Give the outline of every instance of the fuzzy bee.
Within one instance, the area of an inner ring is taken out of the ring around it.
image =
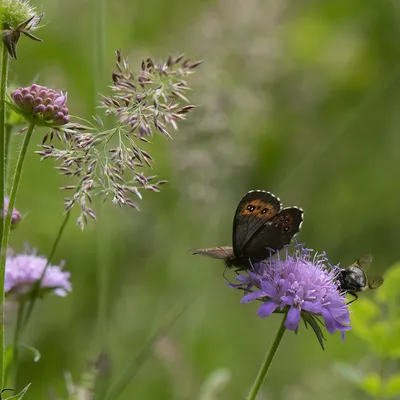
[[[344,292],[348,293],[355,298],[347,304],[349,304],[353,302],[358,299],[358,292],[379,288],[383,283],[383,277],[375,277],[371,279],[368,278],[365,272],[369,267],[371,263],[373,258],[370,254],[365,254],[355,261],[352,265],[345,269],[341,270],[337,278],[338,282],[339,289]]]

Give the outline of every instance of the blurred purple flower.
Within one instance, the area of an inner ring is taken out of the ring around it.
[[[16,298],[30,293],[34,287],[34,284],[40,279],[45,267],[47,263],[47,259],[43,257],[37,256],[35,252],[28,254],[15,254],[10,250],[7,255],[5,277],[5,291],[8,295],[12,295]],[[41,286],[42,290],[46,289],[51,291],[58,296],[66,296],[72,289],[69,279],[71,274],[62,270],[63,265],[57,266],[49,265],[44,276]]]
[[[29,87],[16,89],[11,94],[11,98],[13,101],[15,111],[23,115],[28,119],[39,125],[52,126],[58,126],[67,124],[70,121],[68,108],[66,107],[67,95],[62,92],[58,93],[54,90],[46,87],[35,84],[33,84]]]
[[[18,225],[22,218],[21,214],[20,213],[17,209],[14,208],[12,212],[12,214],[11,227],[14,228]],[[10,198],[6,197],[4,199],[4,207],[3,218],[5,218],[8,213],[9,199]]]
[[[307,249],[299,245],[295,250],[293,255],[289,255],[286,250],[286,259],[281,260],[279,255],[262,262],[254,264],[254,269],[246,271],[248,275],[238,275],[238,279],[242,284],[230,286],[244,288],[247,292],[240,301],[246,303],[259,299],[263,301],[258,311],[258,315],[263,318],[267,317],[277,309],[287,311],[285,327],[290,330],[297,330],[303,313],[307,313],[312,317],[322,317],[328,332],[332,334],[337,330],[341,332],[344,340],[344,332],[350,329],[350,316],[344,293],[340,293],[336,279],[339,269],[330,265],[324,254],[312,254],[312,250]]]

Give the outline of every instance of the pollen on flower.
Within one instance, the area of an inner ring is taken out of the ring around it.
[[[47,259],[41,256],[37,256],[35,252],[28,254],[15,254],[10,250],[7,255],[5,277],[5,290],[7,297],[16,300],[32,292],[36,283],[40,280],[47,263]],[[49,265],[46,271],[41,284],[41,294],[45,291],[50,291],[59,296],[66,296],[72,289],[70,281],[70,273],[62,270],[63,265],[58,266],[54,265]]]
[[[245,289],[245,294],[241,300],[242,304],[257,300],[263,301],[258,310],[258,315],[263,318],[267,317],[277,310],[287,312],[285,327],[290,330],[296,330],[299,325],[300,319],[307,315],[313,318],[322,318],[328,332],[332,334],[337,330],[341,332],[343,337],[344,332],[350,329],[350,317],[345,295],[339,291],[337,280],[338,268],[330,265],[324,254],[312,254],[311,250],[300,246],[295,249],[294,254],[290,255],[287,250],[285,259],[281,259],[279,255],[262,262],[254,264],[253,270],[247,271],[247,275],[238,275],[238,280],[242,283],[230,286]]]
[[[15,111],[20,113],[29,120],[33,120],[38,125],[50,126],[55,126],[55,127],[67,124],[70,121],[68,108],[66,107],[67,95],[62,92],[59,93],[52,89],[35,84],[34,84],[29,87],[16,89],[11,94],[11,98],[13,101]]]

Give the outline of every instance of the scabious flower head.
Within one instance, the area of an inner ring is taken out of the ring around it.
[[[10,250],[7,255],[5,277],[5,291],[7,296],[11,296],[12,299],[19,299],[32,291],[36,282],[40,279],[47,263],[46,257],[37,256],[35,252],[28,254],[15,254]],[[41,286],[41,292],[50,291],[59,296],[65,296],[72,290],[70,280],[70,273],[62,270],[62,265],[58,266],[49,265],[43,278]]]
[[[22,217],[19,211],[18,210],[14,208],[12,212],[11,227],[14,228],[19,224],[22,218]],[[8,213],[9,202],[9,198],[5,196],[4,201],[4,207],[3,218],[5,219]]]
[[[285,259],[281,259],[279,255],[262,262],[253,265],[253,271],[247,271],[247,275],[237,275],[242,284],[231,286],[244,288],[246,293],[240,301],[244,304],[257,299],[263,301],[257,313],[261,317],[267,317],[276,310],[287,311],[285,327],[290,330],[297,330],[301,317],[307,322],[307,317],[316,318],[322,317],[328,332],[332,334],[337,330],[341,332],[344,338],[344,332],[350,329],[350,319],[348,307],[346,303],[345,294],[340,292],[337,281],[338,268],[330,265],[324,254],[312,253],[312,251],[301,246],[297,246],[292,256],[286,251]]]
[[[2,3],[1,17],[2,25],[2,39],[8,51],[9,55],[13,58],[17,59],[16,49],[21,33],[33,40],[38,41],[43,41],[32,34],[32,33],[39,25],[43,16],[35,14],[35,8],[30,6],[29,1],[17,0],[3,0]]]
[[[70,121],[68,108],[66,107],[67,95],[62,92],[58,93],[54,90],[46,87],[34,84],[25,88],[19,88],[11,92],[12,105],[15,111],[23,115],[28,120],[38,125],[52,127],[56,127],[67,124]]]

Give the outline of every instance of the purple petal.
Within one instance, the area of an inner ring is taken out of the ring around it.
[[[258,316],[262,318],[268,317],[270,315],[275,311],[278,306],[274,301],[269,300],[261,305],[258,310]]]
[[[238,274],[236,277],[237,280],[243,283],[247,283],[251,281],[250,280],[248,276],[243,276],[245,275]]]
[[[309,312],[316,314],[321,314],[322,308],[321,304],[318,302],[316,302],[304,301],[302,305],[302,309]]]
[[[57,98],[54,100],[54,104],[58,106],[60,106],[61,109],[65,104],[67,100],[67,95],[68,94],[64,95],[62,93],[61,91],[61,95]]]
[[[290,330],[294,330],[297,329],[300,321],[300,313],[301,315],[300,309],[293,307],[291,307],[288,312],[287,315],[285,322],[285,327]]]
[[[330,312],[325,308],[323,308],[321,313],[323,318],[324,318],[325,326],[329,333],[333,334],[336,330],[336,325],[335,321],[332,316]]]
[[[262,291],[257,291],[250,293],[243,296],[240,301],[242,303],[248,303],[257,299],[265,296],[265,293]]]
[[[276,289],[274,285],[267,281],[262,281],[261,284],[261,289],[265,292],[270,294],[271,295],[275,294],[276,293]]]
[[[294,300],[292,296],[282,296],[280,299],[280,300],[285,306],[287,305],[292,306],[294,302]]]

